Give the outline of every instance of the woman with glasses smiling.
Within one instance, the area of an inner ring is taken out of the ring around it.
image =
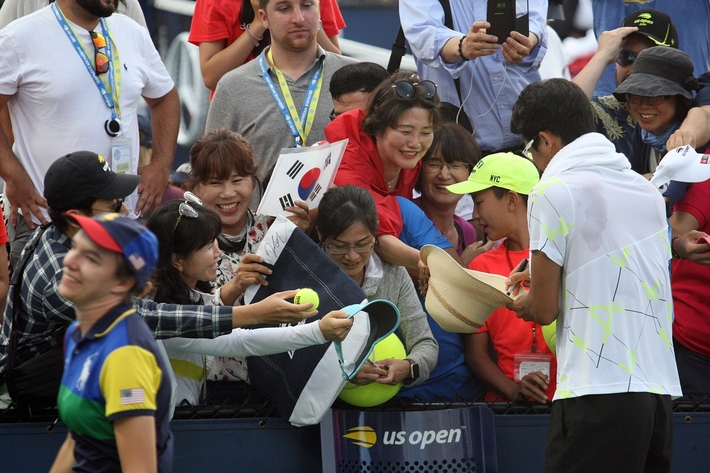
[[[680,126],[693,104],[693,92],[699,88],[698,82],[693,75],[694,66],[689,56],[684,52],[673,48],[657,46],[641,51],[634,62],[630,75],[614,91],[614,97],[625,105],[631,117],[637,125],[633,135],[633,149],[629,159],[634,170],[640,173],[649,175],[654,172],[659,162],[667,151],[666,145],[670,137]],[[683,195],[684,189],[676,196],[677,186],[672,186],[666,194],[672,203]],[[707,146],[699,146],[701,152]]]
[[[367,189],[375,199],[378,210],[380,246],[378,253],[389,262],[416,269],[419,259],[419,251],[398,240],[403,228],[402,215],[396,196],[410,198],[422,168],[421,160],[431,145],[436,131],[441,127],[442,121],[436,84],[430,81],[422,80],[414,73],[400,72],[383,81],[372,93],[366,110],[358,109],[341,114],[325,128],[326,137],[331,143],[348,137],[349,141],[335,179],[335,185],[352,184]]]
[[[406,360],[387,359],[364,365],[351,382],[358,385],[365,385],[374,382],[392,385],[403,383],[408,386],[419,383],[427,379],[437,363],[438,345],[432,334],[412,281],[404,268],[382,261],[374,252],[378,242],[378,213],[374,199],[365,189],[349,185],[329,189],[322,198],[315,224],[319,240],[323,249],[362,289],[368,300],[382,299],[390,301],[397,306],[401,314],[401,321],[398,332],[407,352]]]

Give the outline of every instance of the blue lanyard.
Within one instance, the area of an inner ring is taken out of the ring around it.
[[[95,72],[95,68],[90,59],[84,47],[80,42],[76,34],[68,23],[55,0],[52,4],[52,10],[60,25],[74,47],[98,89],[106,105],[111,111],[111,119],[114,120],[118,117],[112,93],[109,93],[104,83],[101,79]],[[104,18],[100,18],[100,23],[104,37],[106,40],[106,54],[110,63],[109,72],[109,81],[112,91],[118,95],[115,79],[111,40]]]
[[[266,49],[259,56],[259,63],[264,80],[269,90],[285,120],[290,132],[294,138],[296,147],[300,147],[305,144],[307,137],[307,133],[301,131],[305,129],[301,125],[307,123],[309,110],[323,70],[323,63],[322,59],[320,65],[311,78],[309,86],[302,108],[300,116],[300,123],[297,124],[291,115],[289,109],[279,93],[273,81],[268,73],[265,59]],[[275,70],[277,66],[273,66]],[[316,96],[316,103],[318,99]]]

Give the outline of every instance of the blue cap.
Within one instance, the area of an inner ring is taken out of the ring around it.
[[[130,217],[114,213],[105,213],[92,218],[88,216],[64,214],[67,218],[76,222],[93,242],[105,249],[123,254],[138,281],[139,286],[143,286],[150,280],[158,259],[158,241],[156,236],[149,230]]]

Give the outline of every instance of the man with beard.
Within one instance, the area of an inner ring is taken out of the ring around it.
[[[0,132],[0,175],[6,182],[5,193],[13,209],[11,222],[16,228],[12,248],[15,261],[34,225],[46,219],[46,201],[42,198],[44,175],[56,157],[80,149],[86,149],[111,158],[111,167],[119,172],[140,174],[142,179],[135,194],[126,200],[129,209],[139,215],[158,203],[167,184],[179,125],[179,100],[174,85],[161,61],[146,29],[124,15],[112,15],[116,10],[116,0],[58,0],[52,4],[9,25],[0,31],[0,110],[8,103],[16,142],[11,150],[5,132]],[[151,164],[138,168],[139,147],[137,109],[141,95],[149,105],[153,126],[154,145]],[[23,216],[17,219],[18,210]]]
[[[619,102],[613,95],[605,96],[593,96],[594,91],[606,67],[615,62],[615,78],[617,86],[630,75],[635,59],[641,51],[653,47],[666,47],[679,48],[679,41],[675,25],[667,14],[654,9],[639,9],[628,15],[624,20],[621,27],[601,34],[597,51],[587,64],[573,80],[590,97],[595,117],[597,131],[603,134],[613,142],[617,151],[629,157],[634,156],[634,149],[642,147],[643,143],[634,139],[635,122],[630,116],[623,102]],[[710,98],[705,96],[710,90],[700,94],[694,102],[695,108],[690,109],[688,115],[679,129],[671,133],[667,143],[667,150],[688,144],[694,147],[710,141],[710,105]],[[646,172],[654,170],[637,166],[633,169],[639,172]]]
[[[258,179],[263,180],[274,165],[282,148],[308,146],[325,139],[324,128],[330,121],[329,115],[333,107],[333,101],[327,92],[332,74],[341,67],[356,61],[323,50],[316,44],[316,37],[319,27],[319,5],[317,0],[259,0],[260,9],[258,13],[271,34],[271,45],[257,58],[224,75],[218,84],[208,114],[206,130],[225,127],[240,133],[250,142],[259,159]]]

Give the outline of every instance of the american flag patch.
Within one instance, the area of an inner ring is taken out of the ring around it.
[[[144,392],[143,388],[136,388],[132,389],[126,389],[120,391],[120,395],[121,405],[129,405],[143,403],[145,399]]]

